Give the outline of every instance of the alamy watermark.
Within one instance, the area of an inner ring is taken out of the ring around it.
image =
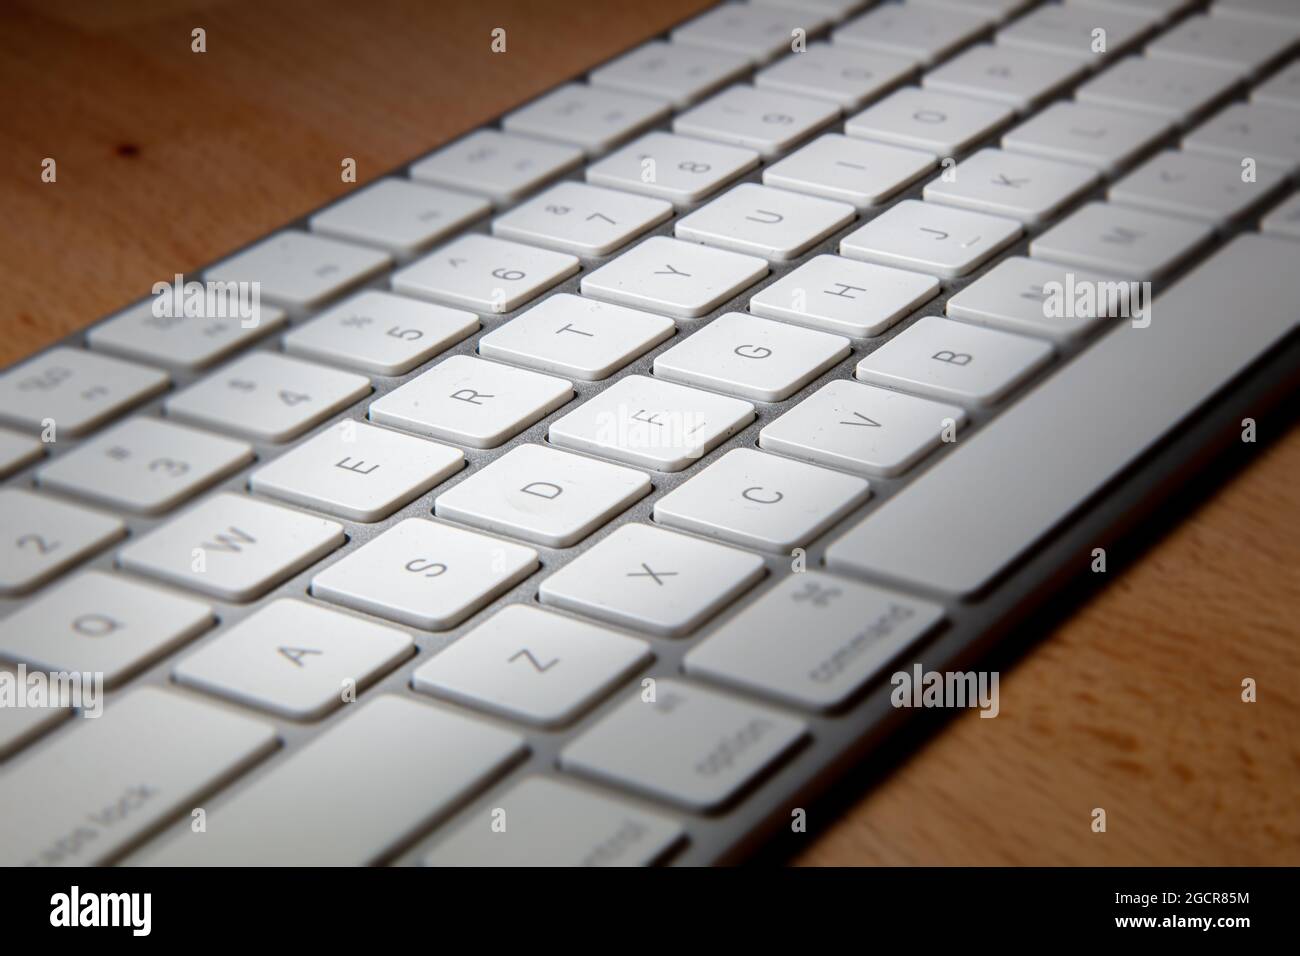
[[[1096,280],[1078,277],[1073,272],[1066,272],[1063,282],[1053,280],[1044,283],[1042,287],[1044,317],[1052,319],[1073,318],[1129,318],[1135,328],[1146,328],[1151,324],[1151,282]]]
[[[891,694],[891,703],[898,708],[980,708],[980,718],[994,718],[1000,713],[999,684],[999,673],[995,671],[966,672],[960,671],[950,672],[925,671],[920,663],[915,663],[911,671],[896,671],[890,681],[894,688]]]
[[[22,708],[43,709],[73,707],[85,718],[99,718],[103,711],[103,672],[86,673],[59,671],[28,671],[25,665],[19,664],[14,671],[0,670],[0,708]]]
[[[151,307],[153,316],[158,319],[203,318],[238,318],[242,327],[247,329],[256,328],[260,321],[260,282],[228,281],[184,282],[182,274],[176,274],[172,282],[160,281],[151,286],[154,297]]]

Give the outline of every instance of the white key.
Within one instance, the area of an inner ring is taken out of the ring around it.
[[[523,444],[511,450],[435,498],[435,512],[438,516],[550,547],[571,547],[651,491],[650,479],[639,471],[574,455],[538,444]]]
[[[681,109],[744,75],[750,67],[747,57],[712,49],[704,49],[676,43],[652,41],[592,71],[587,79],[594,86],[667,100],[676,108]]]
[[[583,151],[574,147],[542,142],[493,130],[483,129],[473,132],[412,165],[409,174],[415,179],[466,190],[485,195],[498,205],[511,203],[579,165],[583,158]]]
[[[645,703],[637,692],[560,752],[561,768],[645,793],[698,812],[723,806],[791,750],[806,735],[806,725],[780,713],[675,680],[659,680],[655,702]]]
[[[803,29],[805,37],[817,33],[827,25],[828,16],[812,8],[797,10],[786,7],[765,7],[733,2],[711,9],[671,32],[674,43],[743,55],[751,63],[767,62],[791,48],[793,30]]]
[[[797,10],[803,9],[823,14],[834,22],[840,21],[868,6],[871,0],[748,0],[753,4],[759,6],[791,8]]]
[[[776,261],[786,261],[796,258],[815,244],[852,221],[856,214],[849,204],[789,192],[754,183],[742,183],[675,224],[675,235],[679,238],[761,256]]]
[[[1055,103],[1004,135],[1001,142],[1005,150],[1068,163],[1079,163],[1098,170],[1108,177],[1114,176],[1149,149],[1169,131],[1170,125],[1153,117],[1143,116],[1072,102]]]
[[[1029,111],[1074,82],[1086,72],[1086,65],[1068,58],[1002,45],[982,44],[971,48],[926,74],[923,80],[924,87],[942,92],[993,100],[1007,105],[1022,113]]]
[[[662,198],[680,204],[696,203],[759,164],[759,155],[753,150],[694,139],[654,130],[587,167],[586,177],[592,183]]]
[[[1255,182],[1243,182],[1241,165],[1230,160],[1169,149],[1159,154],[1110,188],[1106,197],[1111,202],[1204,221],[1220,227],[1243,217],[1274,196],[1285,183],[1285,177],[1277,168],[1267,165],[1257,166]]]
[[[831,100],[844,110],[859,109],[867,102],[914,76],[917,71],[916,62],[910,57],[861,50],[849,46],[817,43],[808,46],[805,52],[791,54],[756,74],[754,82],[757,87],[802,96]]]
[[[289,332],[282,340],[286,351],[309,358],[347,366],[361,371],[384,376],[400,375],[427,361],[477,330],[481,322],[476,314],[376,290],[365,290],[349,298]]]
[[[1261,231],[1274,235],[1295,239],[1300,239],[1300,193],[1293,193],[1290,198],[1281,203],[1265,216],[1261,223]]]
[[[1292,109],[1300,109],[1300,58],[1270,76],[1268,80],[1251,90],[1251,101],[1261,105]]]
[[[0,595],[18,594],[36,587],[124,535],[126,531],[124,523],[116,517],[66,503],[23,489],[12,487],[0,490],[0,527],[4,530],[0,543]]]
[[[118,551],[118,563],[129,571],[151,576],[231,602],[249,602],[345,543],[342,525],[276,506],[239,494],[223,493],[209,498]]]
[[[1146,56],[1214,66],[1232,70],[1239,76],[1255,78],[1293,46],[1296,35],[1294,30],[1280,29],[1276,26],[1226,18],[1197,15],[1185,19],[1148,45]]]
[[[538,598],[544,604],[588,615],[614,624],[665,637],[689,633],[759,581],[765,573],[763,561],[756,555],[645,524],[634,523],[622,526],[541,582]]]
[[[249,484],[252,491],[339,517],[364,522],[379,521],[460,470],[465,463],[461,450],[359,422],[345,420],[291,449],[252,473]]]
[[[1050,360],[1054,350],[1048,342],[934,316],[927,315],[860,361],[855,374],[860,380],[975,406],[987,406],[997,403]]]
[[[903,473],[940,445],[946,435],[953,437],[966,420],[966,413],[958,407],[914,397],[904,393],[843,380],[832,381],[761,430],[758,446],[784,455],[869,476],[891,477]]]
[[[840,241],[840,253],[845,256],[951,277],[965,275],[1019,238],[1023,230],[1019,223],[1012,220],[915,200],[903,200]]]
[[[720,316],[657,357],[654,364],[654,375],[665,379],[707,388],[755,401],[773,402],[785,399],[849,354],[850,342],[843,337],[736,312]]]
[[[736,84],[674,118],[673,129],[676,133],[753,149],[766,158],[771,158],[803,141],[838,118],[839,110],[833,103]]]
[[[387,252],[295,230],[287,230],[276,234],[204,270],[204,278],[210,282],[240,282],[259,283],[261,297],[291,309],[303,309],[313,307],[388,268],[393,261]]]
[[[154,315],[155,298],[149,298],[98,324],[87,332],[87,343],[92,349],[146,362],[195,369],[207,367],[283,326],[288,319],[283,309],[267,304],[260,304],[254,314],[250,297],[248,301],[250,316],[246,319],[236,315],[218,316]]]
[[[463,355],[452,356],[372,403],[368,411],[370,420],[474,448],[494,448],[569,401],[574,396],[570,381]]]
[[[553,444],[657,471],[672,472],[684,470],[717,445],[749,424],[755,416],[754,407],[748,402],[704,392],[641,375],[624,377],[551,424],[547,436]]]
[[[608,255],[640,234],[671,217],[673,210],[671,203],[658,199],[638,196],[577,182],[562,182],[500,216],[492,224],[493,233],[504,238],[540,245],[588,257]]]
[[[1245,21],[1284,28],[1300,33],[1300,11],[1288,0],[1215,0],[1211,10],[1212,16]]]
[[[1005,21],[1037,1],[1038,0],[906,0],[911,5],[921,5],[954,9],[968,13],[977,13],[997,21]],[[1129,0],[1120,0],[1120,2],[1129,2]]]
[[[927,151],[945,157],[964,152],[976,143],[1009,123],[1015,115],[1014,110],[1005,105],[906,86],[846,121],[845,132],[849,135]]]
[[[1197,0],[1065,0],[1073,6],[1116,10],[1124,12],[1135,12],[1155,18],[1162,23],[1168,22],[1177,14],[1183,12]]]
[[[1133,55],[1106,69],[1078,88],[1076,98],[1081,103],[1118,110],[1127,110],[1155,117],[1184,126],[1230,94],[1241,82],[1235,72],[1221,67]]]
[[[394,273],[391,280],[392,288],[399,293],[444,301],[486,313],[503,313],[512,311],[579,270],[579,260],[573,256],[478,234],[466,234]]]
[[[764,170],[763,182],[767,185],[849,203],[861,210],[879,205],[933,169],[937,161],[933,155],[919,151],[870,142],[834,133],[824,135]]]
[[[437,867],[528,866],[650,866],[661,860],[683,839],[681,824],[657,814],[651,814],[574,785],[534,775],[498,797],[439,842],[424,859],[425,865]],[[504,833],[497,832],[493,825],[497,808],[505,809],[510,824]]]
[[[1086,205],[1046,232],[1031,240],[1029,250],[1032,257],[1088,268],[1120,277],[1147,280],[1158,279],[1174,269],[1213,238],[1213,230],[1210,226],[1127,208],[1109,203],[1094,202]]]
[[[201,490],[253,461],[253,449],[246,443],[216,436],[154,418],[136,417],[121,423],[48,463],[37,472],[37,482],[42,486],[109,505],[138,513],[154,514],[169,510]]]
[[[990,20],[978,12],[889,3],[878,7],[838,28],[833,35],[834,43],[911,58],[927,66],[934,64],[988,31]]]
[[[926,200],[1006,217],[1033,224],[1053,218],[1096,184],[1100,177],[1090,169],[989,148],[973,154],[952,169],[952,176],[935,179],[926,184],[922,194]]]
[[[683,663],[688,675],[709,679],[816,712],[840,708],[939,623],[944,616],[942,606],[811,570],[805,574],[790,574],[688,652]]]
[[[653,236],[596,270],[583,276],[580,288],[584,295],[684,318],[703,316],[767,274],[769,266],[764,259],[711,248],[663,236]]]
[[[1240,166],[1244,158],[1254,159],[1259,164],[1271,164],[1294,174],[1300,167],[1300,111],[1276,108],[1255,104],[1232,104],[1185,136],[1181,144],[1186,151],[1228,158]]]
[[[830,255],[820,255],[806,262],[751,298],[748,308],[755,314],[859,338],[878,335],[939,293],[940,283],[935,277]]]
[[[170,380],[165,372],[67,346],[60,346],[49,350],[4,373],[0,378],[0,417],[27,429],[49,431],[52,422],[55,430],[49,434],[79,435],[166,389]]]
[[[301,434],[372,391],[369,378],[269,352],[254,352],[225,366],[165,400],[164,409],[168,415],[261,441],[284,442]]]
[[[454,626],[536,571],[539,557],[533,549],[421,518],[407,518],[313,577],[310,593],[319,598],[425,630],[446,630]]]
[[[209,815],[207,832],[195,833],[186,826],[169,842],[144,854],[139,861],[148,866],[353,866],[381,862],[419,832],[485,785],[524,752],[524,741],[516,735],[463,716],[394,695],[383,695],[369,702],[223,803]]]
[[[863,479],[751,449],[734,449],[654,503],[655,521],[742,546],[781,553],[807,545],[869,498],[869,485]]]
[[[647,642],[526,604],[512,604],[502,609],[443,650],[413,673],[415,689],[508,718],[551,728],[570,723],[651,659]]]
[[[22,606],[0,622],[0,657],[48,672],[65,672],[86,675],[102,674],[105,685],[113,686],[213,626],[213,610],[204,603],[142,584],[125,576],[92,570],[61,584]]]
[[[194,799],[214,790],[275,748],[277,740],[273,726],[172,691],[145,686],[111,702],[98,719],[84,720],[36,752],[22,764],[22,772],[0,776],[0,865],[93,865],[108,862],[172,816],[192,808]]]
[[[300,600],[280,599],[263,606],[178,663],[173,672],[177,682],[296,720],[315,720],[343,705],[345,695],[362,689],[415,652],[414,643],[407,633]]]
[[[397,178],[386,178],[370,185],[313,215],[308,223],[314,232],[343,239],[380,246],[400,255],[410,256],[489,212],[492,206],[487,200]]]
[[[0,429],[0,477],[4,477],[42,458],[45,453],[45,444],[34,438],[4,429]]]
[[[593,381],[605,378],[674,334],[676,326],[672,319],[567,293],[557,293],[482,337],[478,346],[480,355],[583,381]]]
[[[0,709],[0,762],[4,761],[44,734],[52,730],[62,721],[72,717],[70,695],[51,688],[51,698],[38,706],[6,706]],[[14,680],[20,686],[26,675],[25,665],[21,675],[16,667],[0,663],[0,680]]]
[[[571,83],[553,90],[503,118],[502,127],[507,133],[517,133],[580,147],[589,155],[603,152],[668,116],[671,108],[661,100],[577,83]]]
[[[1157,23],[1159,18],[1143,10],[1084,7],[1055,3],[1038,7],[1000,30],[996,37],[997,43],[1065,57],[1084,62],[1094,69],[1114,60],[1145,37]],[[1105,36],[1096,34],[1096,30],[1103,30]]]
[[[1090,282],[1095,290],[1113,281],[1098,275],[1045,261],[1016,256],[1006,259],[951,297],[946,304],[947,316],[981,325],[1045,337],[1060,342],[1077,339],[1096,327],[1108,314],[1107,308],[1094,306],[1091,310],[1074,308],[1055,310],[1050,309],[1052,283],[1057,283],[1062,302],[1077,303],[1077,295],[1069,292]]]

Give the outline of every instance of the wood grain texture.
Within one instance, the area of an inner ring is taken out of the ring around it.
[[[154,281],[198,266],[343,192],[339,161],[353,156],[363,182],[494,116],[707,5],[701,0],[607,0],[597,3],[290,0],[75,0],[56,4],[29,0],[0,6],[0,86],[8,92],[0,123],[0,290],[0,363],[7,364],[143,294]],[[830,826],[817,818],[799,864],[1300,864],[1300,481],[1300,433],[1292,431],[1002,678],[1002,715],[991,721],[965,713]],[[1242,704],[1239,684],[1246,675],[1259,681],[1259,703]],[[1092,808],[1107,808],[1108,832],[1094,835],[1089,826]],[[489,52],[489,32],[507,28],[507,54]],[[190,52],[190,30],[207,29],[208,53]],[[44,157],[58,160],[58,183],[39,182]]]

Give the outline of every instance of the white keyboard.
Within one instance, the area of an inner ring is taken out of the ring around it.
[[[1212,452],[1217,435],[1266,410],[1300,374],[1300,59],[1300,4],[1262,0],[905,0],[759,0],[725,3],[189,278],[260,284],[261,320],[155,316],[148,298],[0,375],[0,681],[37,671],[102,677],[103,716],[86,720],[64,697],[43,708],[0,707],[0,864],[703,864],[745,857],[897,723],[888,678],[895,669],[966,664],[1064,583],[1087,573],[1092,550]],[[1143,317],[1044,308],[1050,283],[1096,287],[1152,281],[1158,294]]]

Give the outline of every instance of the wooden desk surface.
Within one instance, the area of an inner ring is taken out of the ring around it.
[[[7,91],[0,121],[0,291],[0,364],[7,364],[143,294],[158,279],[192,269],[343,192],[339,161],[355,157],[362,183],[706,6],[705,0],[604,0],[600,3],[353,0],[14,0],[0,9],[0,87]],[[1300,430],[1277,439],[1256,462],[1002,678],[1002,714],[993,721],[962,714],[834,823],[814,818],[801,864],[1300,864]],[[1240,702],[1240,681],[1249,675],[1258,681],[1259,703]],[[1091,833],[1090,812],[1100,805],[1109,813],[1106,834]],[[489,52],[490,30],[507,28],[507,54]],[[57,159],[57,183],[39,181],[43,158]],[[191,29],[207,30],[207,53],[191,53]]]

